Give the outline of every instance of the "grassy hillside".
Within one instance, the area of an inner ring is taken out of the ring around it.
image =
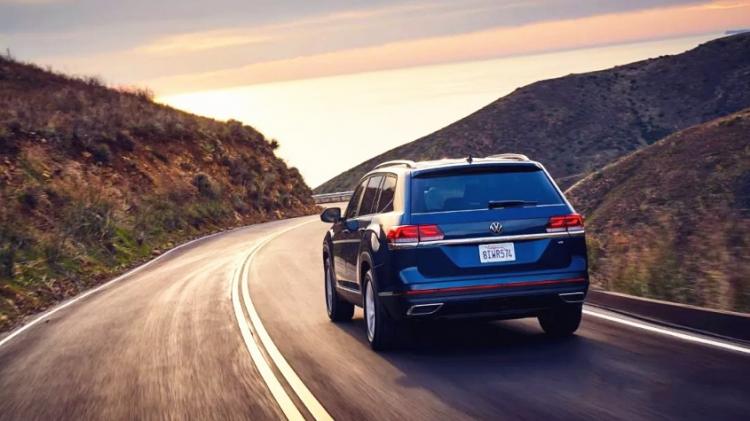
[[[360,177],[380,162],[393,159],[410,159],[419,160],[472,155],[481,156],[505,152],[523,153],[544,163],[564,189],[595,169],[678,130],[750,107],[750,32],[708,42],[686,53],[642,61],[602,71],[574,75],[538,82],[519,89],[461,120],[427,136],[379,155],[347,171],[316,188],[316,193],[350,190]]]
[[[735,114],[684,130],[626,157],[577,183],[567,194],[578,210],[585,215],[590,248],[592,283],[610,290],[721,309],[750,312],[750,108]]]
[[[22,317],[99,282],[178,243],[201,234],[250,223],[310,213],[314,208],[309,191],[296,168],[289,168],[273,154],[277,144],[250,127],[234,122],[223,123],[189,114],[152,102],[148,92],[107,89],[94,79],[71,78],[0,57],[0,331],[11,327]]]

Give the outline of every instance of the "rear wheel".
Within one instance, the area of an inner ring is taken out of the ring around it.
[[[538,316],[539,322],[546,334],[556,337],[562,337],[572,335],[578,328],[580,324],[582,313],[582,305],[569,305],[561,306],[543,313]]]
[[[335,280],[330,262],[326,258],[325,265],[325,296],[327,313],[330,319],[335,322],[348,321],[352,319],[354,312],[354,305],[340,298],[338,295],[334,284]]]
[[[368,342],[373,350],[380,351],[394,348],[397,344],[398,340],[399,325],[396,321],[392,320],[386,312],[377,294],[377,290],[372,280],[372,274],[370,270],[365,274],[364,299],[364,312],[367,335]]]

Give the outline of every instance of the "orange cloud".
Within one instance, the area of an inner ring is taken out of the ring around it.
[[[700,9],[732,9],[745,7],[748,3],[741,1],[714,1],[716,2],[701,5],[694,7]]]
[[[263,36],[236,30],[215,30],[193,33],[183,34],[161,38],[153,42],[135,49],[135,53],[160,54],[176,54],[188,52],[192,52],[243,45],[263,43],[271,41],[273,37],[267,36]]]
[[[236,68],[212,72],[165,77],[145,82],[161,93],[171,93],[298,79],[470,60],[484,59],[610,44],[714,32],[750,25],[750,1],[720,2],[708,3],[698,6],[676,7],[606,15],[560,21],[552,21],[517,27],[507,27],[459,35],[397,42],[383,45],[258,63]]]

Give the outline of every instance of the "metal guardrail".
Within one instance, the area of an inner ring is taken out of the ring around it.
[[[593,305],[641,319],[666,325],[732,340],[750,342],[750,314],[739,313],[716,310],[650,299],[612,292],[593,289],[589,289],[586,302]]]
[[[315,195],[312,196],[316,204],[339,202],[348,201],[351,197],[354,191],[346,191],[340,192],[321,194]]]

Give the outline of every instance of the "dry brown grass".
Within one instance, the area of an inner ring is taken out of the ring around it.
[[[225,123],[188,114],[153,102],[148,89],[109,89],[95,78],[73,78],[0,57],[0,235],[0,331],[14,325],[22,317],[103,280],[179,242],[209,232],[250,223],[309,213],[315,209],[309,191],[296,168],[290,168],[273,154],[277,145],[249,126],[233,121]]]
[[[722,309],[750,312],[750,108],[732,115],[684,130],[628,156],[585,179],[572,188],[567,194],[578,210],[587,217],[586,225],[590,240],[591,275],[594,283],[605,288],[633,294]]]

